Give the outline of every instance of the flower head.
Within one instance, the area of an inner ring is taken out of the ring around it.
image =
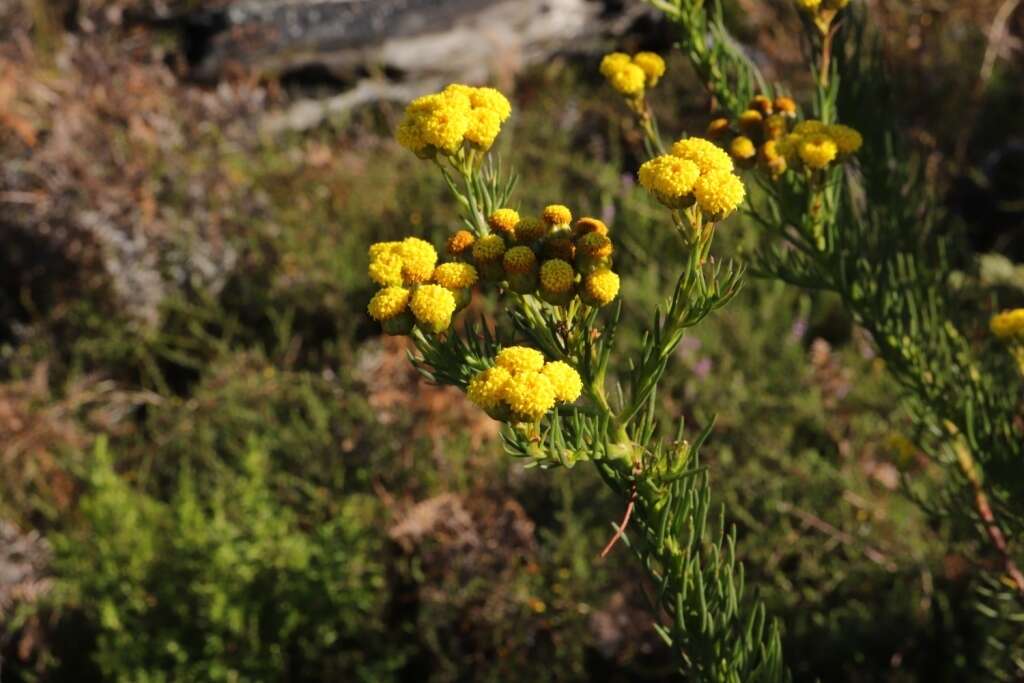
[[[557,294],[563,294],[572,290],[575,279],[575,272],[570,264],[560,259],[551,259],[542,264],[540,272],[540,279],[542,288],[550,292]]]
[[[835,142],[839,155],[848,155],[857,152],[863,144],[863,138],[859,132],[851,127],[840,124],[834,124],[826,127],[824,132]]]
[[[433,277],[434,282],[450,290],[454,290],[465,289],[473,286],[478,281],[478,274],[476,268],[468,263],[456,262],[451,262],[442,264],[436,267]]]
[[[755,109],[748,109],[741,113],[738,118],[738,122],[740,129],[749,135],[754,135],[761,130],[764,119],[762,112]]]
[[[831,137],[824,133],[812,133],[803,136],[797,148],[800,159],[809,167],[813,169],[822,169],[835,159],[838,153],[838,147]]]
[[[647,76],[642,68],[634,64],[630,63],[623,66],[608,77],[608,80],[612,87],[621,94],[628,97],[635,97],[641,95],[644,90]]]
[[[632,57],[632,63],[638,67],[644,72],[646,79],[646,87],[654,87],[666,71],[666,64],[661,56],[652,52],[640,52]]]
[[[487,411],[492,411],[499,407],[503,400],[505,387],[513,375],[506,368],[495,366],[479,373],[472,378],[467,388],[467,395],[470,401]]]
[[[542,216],[544,220],[550,227],[568,225],[572,222],[572,214],[569,208],[563,205],[554,204],[546,207],[543,212]]]
[[[398,316],[407,309],[410,298],[409,290],[399,286],[390,286],[379,290],[371,300],[368,306],[368,312],[373,319],[382,322]]]
[[[734,138],[730,145],[729,151],[732,157],[740,161],[746,161],[755,157],[756,153],[756,149],[751,139],[745,136],[739,136]]]
[[[672,149],[672,155],[693,162],[698,168],[701,174],[716,170],[725,171],[732,171],[734,167],[731,159],[727,153],[710,141],[700,138],[692,137],[675,142]]]
[[[797,109],[796,101],[791,98],[786,96],[778,96],[774,102],[774,109],[778,112],[785,116],[795,116]]]
[[[1024,339],[1024,308],[1019,308],[1004,311],[992,317],[990,321],[990,328],[994,336],[1002,340],[1019,339]]]
[[[614,52],[604,56],[600,65],[600,73],[606,78],[611,78],[611,76],[625,66],[631,64],[631,57],[627,54],[619,52]]]
[[[515,373],[506,383],[503,389],[503,396],[504,400],[512,410],[515,417],[529,421],[539,420],[546,413],[554,407],[556,400],[555,390],[548,378],[541,373],[539,369]]]
[[[701,176],[694,188],[694,194],[701,209],[705,214],[714,220],[721,220],[733,212],[742,202],[745,196],[745,191],[742,181],[733,173],[721,170],[713,170]]]
[[[495,362],[498,367],[502,367],[514,374],[532,371],[538,372],[543,368],[545,360],[543,355],[539,350],[522,346],[513,346],[503,349],[497,356]]]
[[[410,308],[418,323],[430,331],[437,333],[444,331],[450,326],[452,317],[456,308],[456,303],[453,293],[448,289],[442,286],[433,284],[426,284],[418,287],[412,296],[410,304]]]
[[[475,260],[479,263],[494,263],[501,259],[506,250],[505,243],[501,236],[493,234],[482,237],[475,242],[472,249],[472,253]]]
[[[764,95],[755,95],[749,103],[749,109],[758,111],[760,113],[765,117],[772,114],[774,109],[772,100]]]
[[[578,254],[584,254],[590,257],[597,258],[606,258],[612,255],[613,251],[613,245],[611,241],[607,236],[597,232],[592,232],[580,238],[576,243],[576,250]]]
[[[729,130],[730,124],[728,118],[720,117],[712,120],[709,124],[706,130],[706,137],[713,140],[723,138]]]
[[[570,365],[561,361],[555,361],[544,365],[542,373],[550,382],[554,391],[556,399],[561,402],[570,403],[578,399],[582,392],[582,381],[578,372]]]
[[[500,123],[506,122],[510,116],[512,108],[508,99],[499,91],[493,88],[487,87],[478,87],[473,89],[469,95],[471,103],[474,109],[483,109],[491,111],[497,115]]]
[[[573,231],[573,238],[577,239],[591,232],[598,232],[606,236],[609,232],[607,225],[599,219],[591,217],[582,217],[577,221]]]
[[[373,281],[382,286],[395,286],[403,284],[402,270],[403,262],[400,254],[394,251],[378,252],[377,257],[372,257],[368,269],[369,276]]]
[[[505,252],[503,262],[505,272],[509,274],[522,274],[531,272],[537,267],[537,259],[532,249],[525,246],[518,246],[512,248]]]
[[[501,208],[494,211],[487,219],[488,225],[496,232],[511,239],[515,237],[515,226],[520,222],[520,216],[518,212],[513,209],[507,208]]]
[[[465,135],[466,140],[485,150],[490,148],[500,131],[501,125],[500,116],[491,109],[475,108],[470,112],[469,125]]]
[[[428,282],[433,274],[437,259],[437,252],[431,244],[419,238],[409,237],[402,241],[398,251],[401,255],[402,265],[402,277],[406,284],[415,284]]]
[[[471,249],[475,241],[473,234],[466,230],[460,230],[449,237],[446,246],[446,250],[449,255],[453,257],[457,257],[461,256]]]
[[[639,168],[639,183],[661,201],[670,204],[690,194],[694,185],[701,173],[699,164],[693,160],[674,155],[662,155],[646,162]]]
[[[808,119],[800,122],[795,125],[792,132],[797,135],[802,136],[825,132],[826,127],[825,124],[820,121],[812,119]]]
[[[532,217],[528,217],[520,220],[515,229],[515,236],[517,241],[523,243],[529,243],[534,242],[542,238],[549,231],[549,225],[542,219]]]
[[[619,293],[620,285],[620,277],[609,269],[599,269],[589,274],[584,281],[584,291],[586,295],[587,303],[598,306],[604,306],[612,302]]]

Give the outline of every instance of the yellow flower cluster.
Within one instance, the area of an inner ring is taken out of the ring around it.
[[[470,299],[470,290],[479,277],[474,265],[461,262],[437,264],[438,254],[431,244],[421,239],[411,237],[399,242],[383,242],[372,245],[369,251],[369,277],[382,287],[371,300],[368,306],[370,316],[381,323],[385,332],[391,334],[408,334],[415,323],[426,332],[439,333],[448,329],[454,313],[467,305]]]
[[[815,25],[822,35],[827,34],[834,19],[837,13],[849,4],[849,0],[794,0],[797,9],[810,17]]]
[[[1019,308],[1003,311],[991,318],[990,323],[991,332],[1000,340],[1009,341],[1015,340],[1024,342],[1024,308]]]
[[[569,305],[577,295],[587,305],[598,307],[608,305],[618,296],[620,279],[611,269],[614,250],[606,225],[597,218],[583,217],[572,226],[573,217],[569,208],[558,203],[546,207],[539,218],[520,215],[517,211],[507,208],[499,208],[486,218],[493,233],[477,238],[462,230],[448,239],[448,253],[453,259],[473,265],[483,280],[491,282],[503,282],[515,293],[535,295],[553,305]]]
[[[709,221],[720,221],[737,209],[746,195],[742,181],[735,175],[733,162],[729,155],[709,140],[694,137],[676,141],[670,154],[659,156],[644,163],[639,170],[639,183],[669,208],[680,209],[692,206],[695,202]]]
[[[796,103],[788,97],[779,97],[773,101],[763,96],[756,96],[750,103],[747,110],[741,113],[734,123],[725,118],[716,118],[708,125],[707,136],[721,143],[740,168],[751,168],[756,165],[773,178],[779,178],[788,168],[818,170],[825,169],[831,164],[843,161],[859,150],[863,143],[862,136],[856,130],[844,125],[826,125],[819,121],[807,120],[798,123],[790,129],[790,125],[796,114]]]
[[[468,384],[467,393],[470,400],[496,419],[514,422],[537,422],[558,403],[571,403],[578,399],[582,391],[582,380],[577,371],[566,363],[559,361],[546,363],[543,354],[535,349],[519,346],[513,346],[503,350],[497,355],[494,366],[475,375]]]
[[[398,128],[396,136],[399,143],[424,158],[429,158],[438,153],[451,156],[457,154],[465,145],[482,150],[489,149],[499,133],[502,125],[511,115],[511,105],[506,97],[493,88],[478,88],[460,84],[451,84],[441,92],[423,96],[407,105],[404,118]]]
[[[646,88],[651,88],[657,85],[666,70],[665,61],[658,55],[651,52],[640,52],[632,56],[618,51],[607,55],[603,58],[600,67],[600,71],[614,89],[627,98],[638,99],[642,97]]]

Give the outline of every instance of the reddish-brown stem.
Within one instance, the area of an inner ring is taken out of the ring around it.
[[[614,535],[602,551],[599,557],[605,558],[610,552],[614,546],[623,535],[631,517],[637,497],[637,487],[635,482],[632,487],[630,498],[623,518]]]

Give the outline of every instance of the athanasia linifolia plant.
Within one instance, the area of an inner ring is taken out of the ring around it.
[[[387,334],[409,334],[416,348],[412,361],[429,380],[463,389],[470,400],[504,425],[506,452],[532,466],[551,468],[590,463],[622,498],[624,513],[602,555],[620,541],[632,548],[656,584],[654,628],[678,656],[679,669],[698,680],[742,682],[786,680],[778,626],[766,618],[762,604],[744,600],[743,570],[736,560],[734,531],[726,530],[721,514],[709,529],[710,499],[708,478],[697,453],[712,428],[709,424],[691,443],[682,426],[667,440],[659,431],[657,387],[685,331],[733,299],[741,284],[743,268],[710,255],[715,231],[744,202],[745,190],[731,158],[706,139],[680,140],[672,153],[641,170],[641,181],[666,208],[666,222],[687,247],[673,295],[655,315],[637,356],[619,359],[613,345],[620,318],[620,276],[614,271],[615,232],[595,217],[574,218],[569,207],[554,203],[526,214],[510,206],[515,174],[504,175],[488,152],[512,108],[497,90],[455,84],[410,103],[397,134],[401,144],[439,168],[461,212],[461,225],[447,239],[442,260],[434,246],[416,237],[370,246],[369,275],[381,287],[368,306]],[[642,92],[655,85],[666,67],[659,56],[644,52],[634,57],[623,56],[609,77],[639,115],[645,115]],[[475,294],[495,300],[506,321],[458,320]]]
[[[911,434],[891,440],[939,463],[948,473],[948,488],[941,496],[922,499],[907,477],[906,492],[938,519],[953,520],[951,542],[967,542],[977,547],[975,587],[979,612],[990,620],[991,631],[970,641],[982,645],[970,658],[983,661],[996,680],[1024,680],[1024,452],[1024,308],[998,311],[994,293],[978,297],[955,284],[979,269],[973,261],[955,271],[935,189],[894,115],[893,91],[878,47],[882,41],[868,31],[865,10],[844,0],[792,0],[795,13],[803,25],[803,44],[815,88],[805,104],[807,116],[780,85],[769,85],[725,27],[720,0],[647,0],[677,26],[681,49],[711,95],[713,115],[706,134],[726,151],[758,190],[746,207],[746,215],[776,240],[756,260],[760,273],[804,288],[835,292],[857,324],[870,334],[886,368],[902,389]],[[661,164],[662,143],[646,103],[633,100],[628,105],[643,124],[653,164]],[[623,92],[615,73],[605,73],[614,88]],[[671,201],[672,187],[654,187]],[[990,300],[988,309],[978,310],[978,298]],[[970,530],[967,538],[955,537],[960,529]],[[613,55],[609,63],[624,63]]]

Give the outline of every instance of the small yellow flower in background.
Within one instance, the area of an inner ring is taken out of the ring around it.
[[[402,260],[402,275],[406,284],[426,283],[431,279],[437,262],[437,252],[430,243],[418,238],[410,237],[403,240],[398,250]]]
[[[552,386],[557,400],[566,403],[571,403],[577,400],[581,395],[583,386],[581,377],[573,367],[562,361],[555,361],[545,365],[542,371],[543,375],[548,379]]]
[[[676,155],[662,155],[648,161],[641,165],[638,176],[640,184],[663,203],[673,207],[681,199],[688,196],[692,191],[694,185],[701,173],[699,166],[693,160],[682,158]]]
[[[772,177],[776,178],[786,171],[787,167],[786,159],[777,149],[778,143],[774,140],[769,140],[759,149],[759,160]]]
[[[739,177],[729,171],[721,170],[713,170],[700,177],[694,187],[694,195],[702,211],[713,220],[722,220],[737,209],[745,197],[745,189]]]
[[[756,110],[764,117],[766,117],[772,114],[774,109],[772,100],[764,95],[755,95],[749,104],[749,109]]]
[[[514,239],[515,235],[515,228],[520,220],[520,216],[518,212],[513,209],[507,208],[500,208],[493,212],[487,219],[488,225],[496,232],[510,240]]]
[[[692,137],[675,142],[672,148],[672,155],[693,162],[702,174],[717,170],[731,172],[734,168],[732,160],[725,151],[706,139]]]
[[[456,309],[456,301],[452,292],[441,285],[428,284],[418,287],[411,297],[410,308],[418,323],[428,331],[439,333],[448,329],[451,323],[451,319]]]
[[[840,124],[835,124],[826,126],[824,133],[830,137],[836,144],[839,154],[844,155],[852,154],[858,151],[861,147],[863,143],[863,139],[860,133],[851,127]]]
[[[713,140],[723,138],[729,131],[730,127],[730,123],[728,119],[723,117],[719,117],[710,122],[706,130],[706,134],[708,138]]]
[[[513,346],[504,349],[498,354],[495,360],[496,365],[505,369],[514,374],[531,371],[539,372],[543,369],[545,361],[543,354],[537,349],[521,346]]]
[[[729,152],[732,157],[739,161],[747,161],[754,158],[758,153],[752,140],[745,136],[739,136],[733,139],[730,145]]]
[[[774,108],[776,112],[788,117],[795,117],[797,110],[797,105],[794,99],[787,96],[779,96],[774,101]]]
[[[611,303],[618,295],[620,287],[620,277],[609,269],[599,269],[589,274],[584,281],[584,302],[590,305],[600,307]]]
[[[473,258],[479,263],[492,263],[496,262],[502,258],[506,250],[505,243],[501,236],[493,234],[482,237],[475,242],[472,249]]]
[[[999,339],[1005,341],[1017,339],[1024,341],[1024,308],[1019,308],[1003,311],[991,318],[990,323],[990,329],[993,335]]]
[[[614,52],[604,56],[599,69],[601,74],[606,78],[611,78],[612,74],[620,70],[624,67],[632,63],[632,58],[627,54],[619,52]]]
[[[505,367],[496,366],[479,373],[471,379],[467,389],[467,395],[470,401],[489,412],[493,411],[499,407],[503,400],[505,386],[513,375]]]
[[[640,52],[632,57],[632,63],[639,67],[644,73],[646,77],[646,87],[654,87],[665,73],[666,69],[666,64],[661,56],[652,52]]]
[[[793,134],[801,136],[820,133],[824,133],[826,129],[826,125],[820,121],[811,119],[810,119],[799,122],[795,125],[792,131]]]
[[[465,289],[473,286],[478,281],[478,274],[476,268],[469,264],[459,262],[443,263],[435,268],[433,278],[434,282],[448,289],[452,290]]]
[[[570,292],[574,286],[575,272],[569,263],[559,259],[551,259],[543,263],[540,270],[540,281],[543,289],[555,294],[564,294]]]
[[[646,79],[646,74],[640,67],[630,63],[616,71],[607,79],[613,88],[621,94],[628,97],[636,97],[642,94],[644,91]]]
[[[525,246],[516,246],[504,253],[503,263],[506,273],[511,274],[520,274],[532,272],[537,265],[537,259],[532,249]]]
[[[787,132],[787,122],[785,116],[781,114],[774,114],[765,119],[763,127],[764,138],[768,140],[777,140],[782,138]]]
[[[406,311],[411,295],[409,290],[399,286],[390,286],[379,290],[370,301],[368,308],[368,312],[373,319],[382,322],[393,318]]]
[[[556,398],[554,388],[548,378],[541,373],[537,370],[514,373],[504,386],[503,398],[513,412],[513,418],[519,421],[536,421],[555,406]]]
[[[764,116],[761,112],[755,109],[748,109],[741,113],[738,118],[738,124],[741,131],[750,136],[755,136],[761,131],[763,126]]]
[[[520,220],[515,229],[515,237],[517,242],[524,243],[531,243],[539,240],[546,235],[549,230],[549,225],[542,219],[532,217],[528,217]]]
[[[561,226],[566,226],[572,223],[572,214],[569,208],[563,205],[554,204],[546,207],[542,214],[543,219],[550,227]]]
[[[803,137],[798,146],[798,153],[801,160],[809,167],[813,169],[823,169],[837,157],[838,147],[834,140],[825,133],[812,133]]]
[[[817,10],[820,6],[822,0],[795,0],[797,7],[802,10],[808,12],[813,12]]]
[[[467,253],[472,247],[476,239],[473,234],[466,230],[460,230],[450,236],[447,242],[446,249],[447,253],[453,257],[460,257]]]

